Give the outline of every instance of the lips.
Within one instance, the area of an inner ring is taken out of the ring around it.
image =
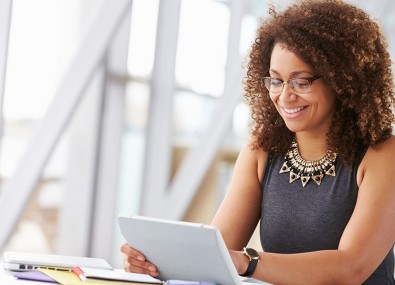
[[[289,108],[283,107],[283,109],[286,113],[290,114],[294,114],[308,107],[306,106],[300,106],[302,107],[293,108]]]

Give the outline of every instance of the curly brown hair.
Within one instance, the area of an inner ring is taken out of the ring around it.
[[[251,128],[251,147],[255,149],[261,147],[266,151],[277,153],[286,153],[295,135],[288,129],[270,99],[268,91],[264,86],[262,78],[269,75],[270,61],[273,46],[277,43],[281,43],[312,67],[315,72],[320,75],[336,94],[335,112],[327,138],[329,148],[338,153],[338,157],[348,165],[355,161],[358,150],[362,147],[374,146],[391,136],[394,119],[393,106],[395,100],[393,76],[391,68],[391,61],[384,36],[381,34],[379,25],[362,10],[344,2],[335,0],[305,0],[278,13],[271,6],[269,18],[261,23],[247,60],[247,74],[244,80],[245,99],[250,107],[252,119]]]

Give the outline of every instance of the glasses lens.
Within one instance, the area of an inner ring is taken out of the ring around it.
[[[275,93],[281,93],[283,88],[283,82],[280,80],[275,78],[265,77],[264,80],[265,87],[270,91],[268,92]]]
[[[294,78],[290,82],[295,92],[301,94],[309,93],[310,91],[310,84],[309,80],[300,78]]]

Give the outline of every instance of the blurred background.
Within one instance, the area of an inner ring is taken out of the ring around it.
[[[249,112],[242,98],[242,81],[245,71],[243,67],[259,21],[267,16],[270,3],[280,10],[294,1],[288,0],[73,0],[0,0],[0,186],[0,251],[12,250],[100,257],[107,259],[114,267],[123,267],[119,247],[123,242],[115,218],[120,214],[136,214],[187,221],[209,223],[226,192],[236,157],[248,134]],[[388,40],[391,56],[395,59],[395,0],[348,0],[371,14],[380,24]],[[255,236],[251,242],[260,245]]]

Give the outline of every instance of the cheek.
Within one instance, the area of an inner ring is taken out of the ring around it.
[[[278,101],[280,95],[268,95],[270,96],[270,100],[276,105]]]
[[[326,106],[329,112],[333,112],[335,108],[335,103],[336,99],[335,95],[329,92],[328,92],[326,96],[323,101],[322,100],[324,106]]]
[[[280,112],[278,104],[279,104],[279,99],[280,95],[270,95],[270,99],[275,108],[278,112]]]
[[[335,93],[331,90],[329,86],[325,84],[319,91],[323,98],[323,101],[325,101],[325,103],[332,106],[335,103],[336,97]]]

